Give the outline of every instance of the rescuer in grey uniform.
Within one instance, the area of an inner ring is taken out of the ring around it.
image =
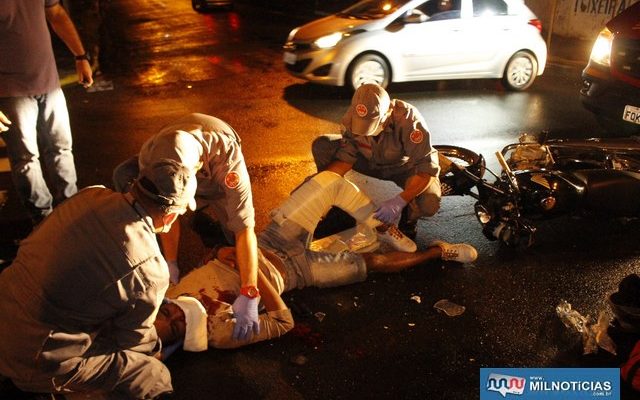
[[[233,128],[220,119],[208,115],[192,113],[164,127],[144,143],[138,155],[120,164],[114,171],[114,183],[117,190],[127,191],[130,183],[145,166],[160,158],[168,158],[176,160],[197,172],[198,186],[196,196],[198,212],[203,212],[221,223],[228,241],[235,244],[243,290],[248,296],[238,296],[233,305],[236,321],[234,337],[239,340],[248,340],[252,334],[259,334],[258,309],[259,293],[257,289],[257,239],[255,233],[255,218],[250,181],[241,146],[241,140]],[[180,233],[180,224],[174,224],[170,232],[160,235],[164,255],[170,269],[171,281],[175,283],[179,280],[179,271],[177,262]]]
[[[168,230],[179,215],[195,205],[196,179],[191,171],[173,160],[162,159],[144,169],[128,194],[117,193],[101,186],[88,187],[58,206],[21,244],[14,262],[0,273],[0,374],[10,378],[21,390],[44,393],[81,393],[89,398],[148,399],[173,390],[169,370],[155,357],[161,347],[153,323],[169,283],[168,269],[157,242],[156,233]]]
[[[401,193],[381,203],[375,213],[376,218],[387,224],[396,223],[400,217],[399,227],[406,235],[415,239],[417,219],[424,216],[432,216],[439,210],[441,193],[438,175],[440,170],[437,151],[431,145],[430,135],[424,120],[415,107],[401,100],[391,100],[387,92],[377,84],[364,84],[357,89],[353,96],[350,106],[342,120],[343,128],[342,135],[324,135],[313,141],[312,152],[318,171],[328,170],[343,175],[351,169],[369,176],[394,182],[403,189]]]

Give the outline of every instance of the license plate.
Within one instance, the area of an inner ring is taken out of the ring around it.
[[[288,52],[285,52],[283,58],[284,63],[289,64],[295,64],[296,62],[296,54]]]
[[[638,124],[640,125],[640,108],[638,107],[633,106],[629,105],[626,105],[623,114],[622,119],[633,123]]]

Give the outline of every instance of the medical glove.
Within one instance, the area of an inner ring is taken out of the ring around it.
[[[408,204],[400,195],[394,197],[383,202],[375,212],[374,215],[375,218],[386,224],[394,224],[398,219],[401,213],[403,208]]]
[[[243,295],[239,295],[234,302],[232,306],[233,311],[236,321],[233,332],[232,338],[235,340],[245,341],[251,339],[252,335],[260,333],[260,327],[258,315],[258,309],[259,297],[251,298]]]

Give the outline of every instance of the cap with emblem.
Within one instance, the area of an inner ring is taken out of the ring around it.
[[[136,186],[142,194],[156,203],[167,208],[171,212],[179,212],[188,209],[195,210],[196,204],[194,197],[197,187],[197,181],[195,175],[195,171],[172,159],[160,159],[140,171],[139,175],[136,181]]]
[[[376,84],[362,84],[355,92],[352,98],[351,104],[343,119],[344,126],[355,135],[360,135],[367,136],[373,134],[380,124],[382,119],[389,109],[391,102],[390,98],[385,89]]]

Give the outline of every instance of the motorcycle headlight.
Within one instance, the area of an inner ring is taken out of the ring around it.
[[[491,214],[487,211],[485,207],[481,205],[476,205],[475,210],[476,216],[480,223],[484,225],[490,222],[492,218]]]
[[[342,39],[343,35],[341,32],[336,32],[316,39],[313,43],[316,48],[323,49],[334,47],[338,42]]]
[[[596,63],[606,66],[610,66],[610,56],[613,38],[612,32],[605,28],[600,33],[593,46],[590,57],[590,60]]]

